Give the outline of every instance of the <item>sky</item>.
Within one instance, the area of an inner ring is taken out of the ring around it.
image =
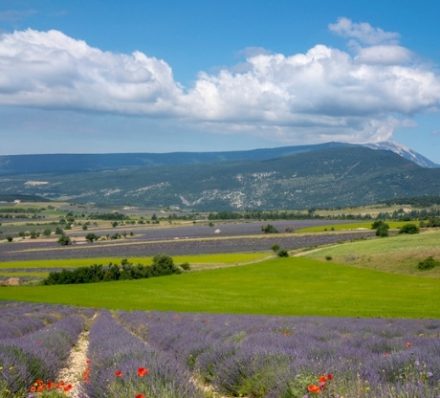
[[[236,150],[338,141],[356,143],[394,141],[412,148],[436,162],[440,162],[440,23],[440,2],[424,0],[343,0],[282,0],[162,1],[58,0],[0,0],[0,154],[205,151]]]

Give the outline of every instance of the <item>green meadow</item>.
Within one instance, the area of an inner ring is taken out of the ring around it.
[[[440,318],[440,280],[436,279],[394,274],[302,257],[274,258],[257,263],[238,267],[223,268],[134,281],[106,282],[97,284],[5,287],[0,289],[0,299],[9,300],[58,303],[101,308],[200,312],[287,315],[319,315],[326,316]]]
[[[417,269],[418,262],[430,256],[440,260],[440,230],[434,230],[418,234],[410,235],[404,234],[391,237],[353,242],[320,248],[304,253],[307,257],[325,261],[326,257],[332,257],[332,262],[348,264],[354,266],[370,268],[395,273],[401,273],[421,276],[440,277],[440,267],[425,271],[421,271]]]
[[[253,252],[249,253],[236,253],[214,254],[186,255],[173,257],[175,264],[187,262],[196,267],[194,268],[215,265],[236,265],[253,262],[260,261],[271,255],[271,252]],[[98,257],[94,258],[70,259],[35,260],[21,261],[0,262],[0,270],[4,269],[35,268],[60,268],[64,267],[69,268],[98,264],[119,263],[123,257]],[[130,257],[129,260],[135,263],[150,264],[152,261],[152,257]]]
[[[371,229],[372,221],[360,221],[362,222],[351,223],[333,224],[322,226],[324,225],[318,226],[313,226],[301,228],[297,229],[295,232],[312,232],[337,231],[350,231],[364,229]],[[384,221],[389,225],[391,229],[399,229],[404,225],[409,223],[413,223],[418,225],[420,223],[417,221],[413,222],[403,221]]]

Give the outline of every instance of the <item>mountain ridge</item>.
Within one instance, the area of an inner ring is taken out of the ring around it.
[[[422,167],[388,150],[371,149],[363,146],[346,144],[334,145],[324,146],[314,150],[304,147],[295,153],[280,157],[266,158],[274,153],[260,155],[263,159],[231,159],[216,162],[134,166],[90,171],[31,173],[4,175],[0,178],[0,193],[32,194],[55,200],[65,200],[82,203],[94,203],[102,205],[129,205],[155,208],[159,207],[182,208],[210,211],[215,210],[280,209],[295,209],[315,207],[336,207],[368,204],[399,197],[408,197],[440,194],[440,169]]]

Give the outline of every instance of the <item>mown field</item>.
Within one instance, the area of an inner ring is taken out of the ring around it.
[[[297,229],[296,232],[302,233],[307,232],[312,232],[337,231],[353,231],[360,230],[371,229],[372,221],[367,221],[344,223],[331,223],[327,225],[308,226]],[[399,229],[404,225],[410,223],[407,221],[384,221],[389,225],[391,229]],[[413,224],[419,225],[419,221],[412,221]]]
[[[0,300],[19,300],[116,309],[151,309],[169,311],[257,314],[348,316],[375,317],[440,318],[440,280],[436,279],[393,274],[301,257],[276,258],[245,266],[193,272],[174,276],[167,276],[143,280],[74,285],[5,287],[0,289]]]
[[[325,258],[331,256],[332,262],[348,264],[354,266],[376,269],[394,273],[402,273],[420,276],[440,277],[440,267],[436,267],[430,270],[424,271],[417,270],[417,263],[430,256],[440,260],[440,230],[435,230],[413,235],[408,235],[404,234],[392,237],[354,242],[326,247],[312,251],[306,255],[311,258],[326,261]]]

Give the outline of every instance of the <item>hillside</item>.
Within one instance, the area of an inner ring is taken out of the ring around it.
[[[4,194],[29,194],[42,196],[49,199],[60,199],[84,203],[93,202],[101,205],[108,204],[160,207],[165,206],[206,210],[235,209],[271,209],[349,206],[367,204],[394,198],[440,194],[440,168],[423,168],[389,151],[371,149],[361,146],[339,145],[329,145],[310,151],[305,150],[277,158],[211,161],[197,164],[176,161],[168,165],[116,167],[112,169],[89,171],[82,170],[68,173],[65,169],[42,173],[8,175],[0,178],[0,192]],[[259,157],[271,156],[257,151]]]

